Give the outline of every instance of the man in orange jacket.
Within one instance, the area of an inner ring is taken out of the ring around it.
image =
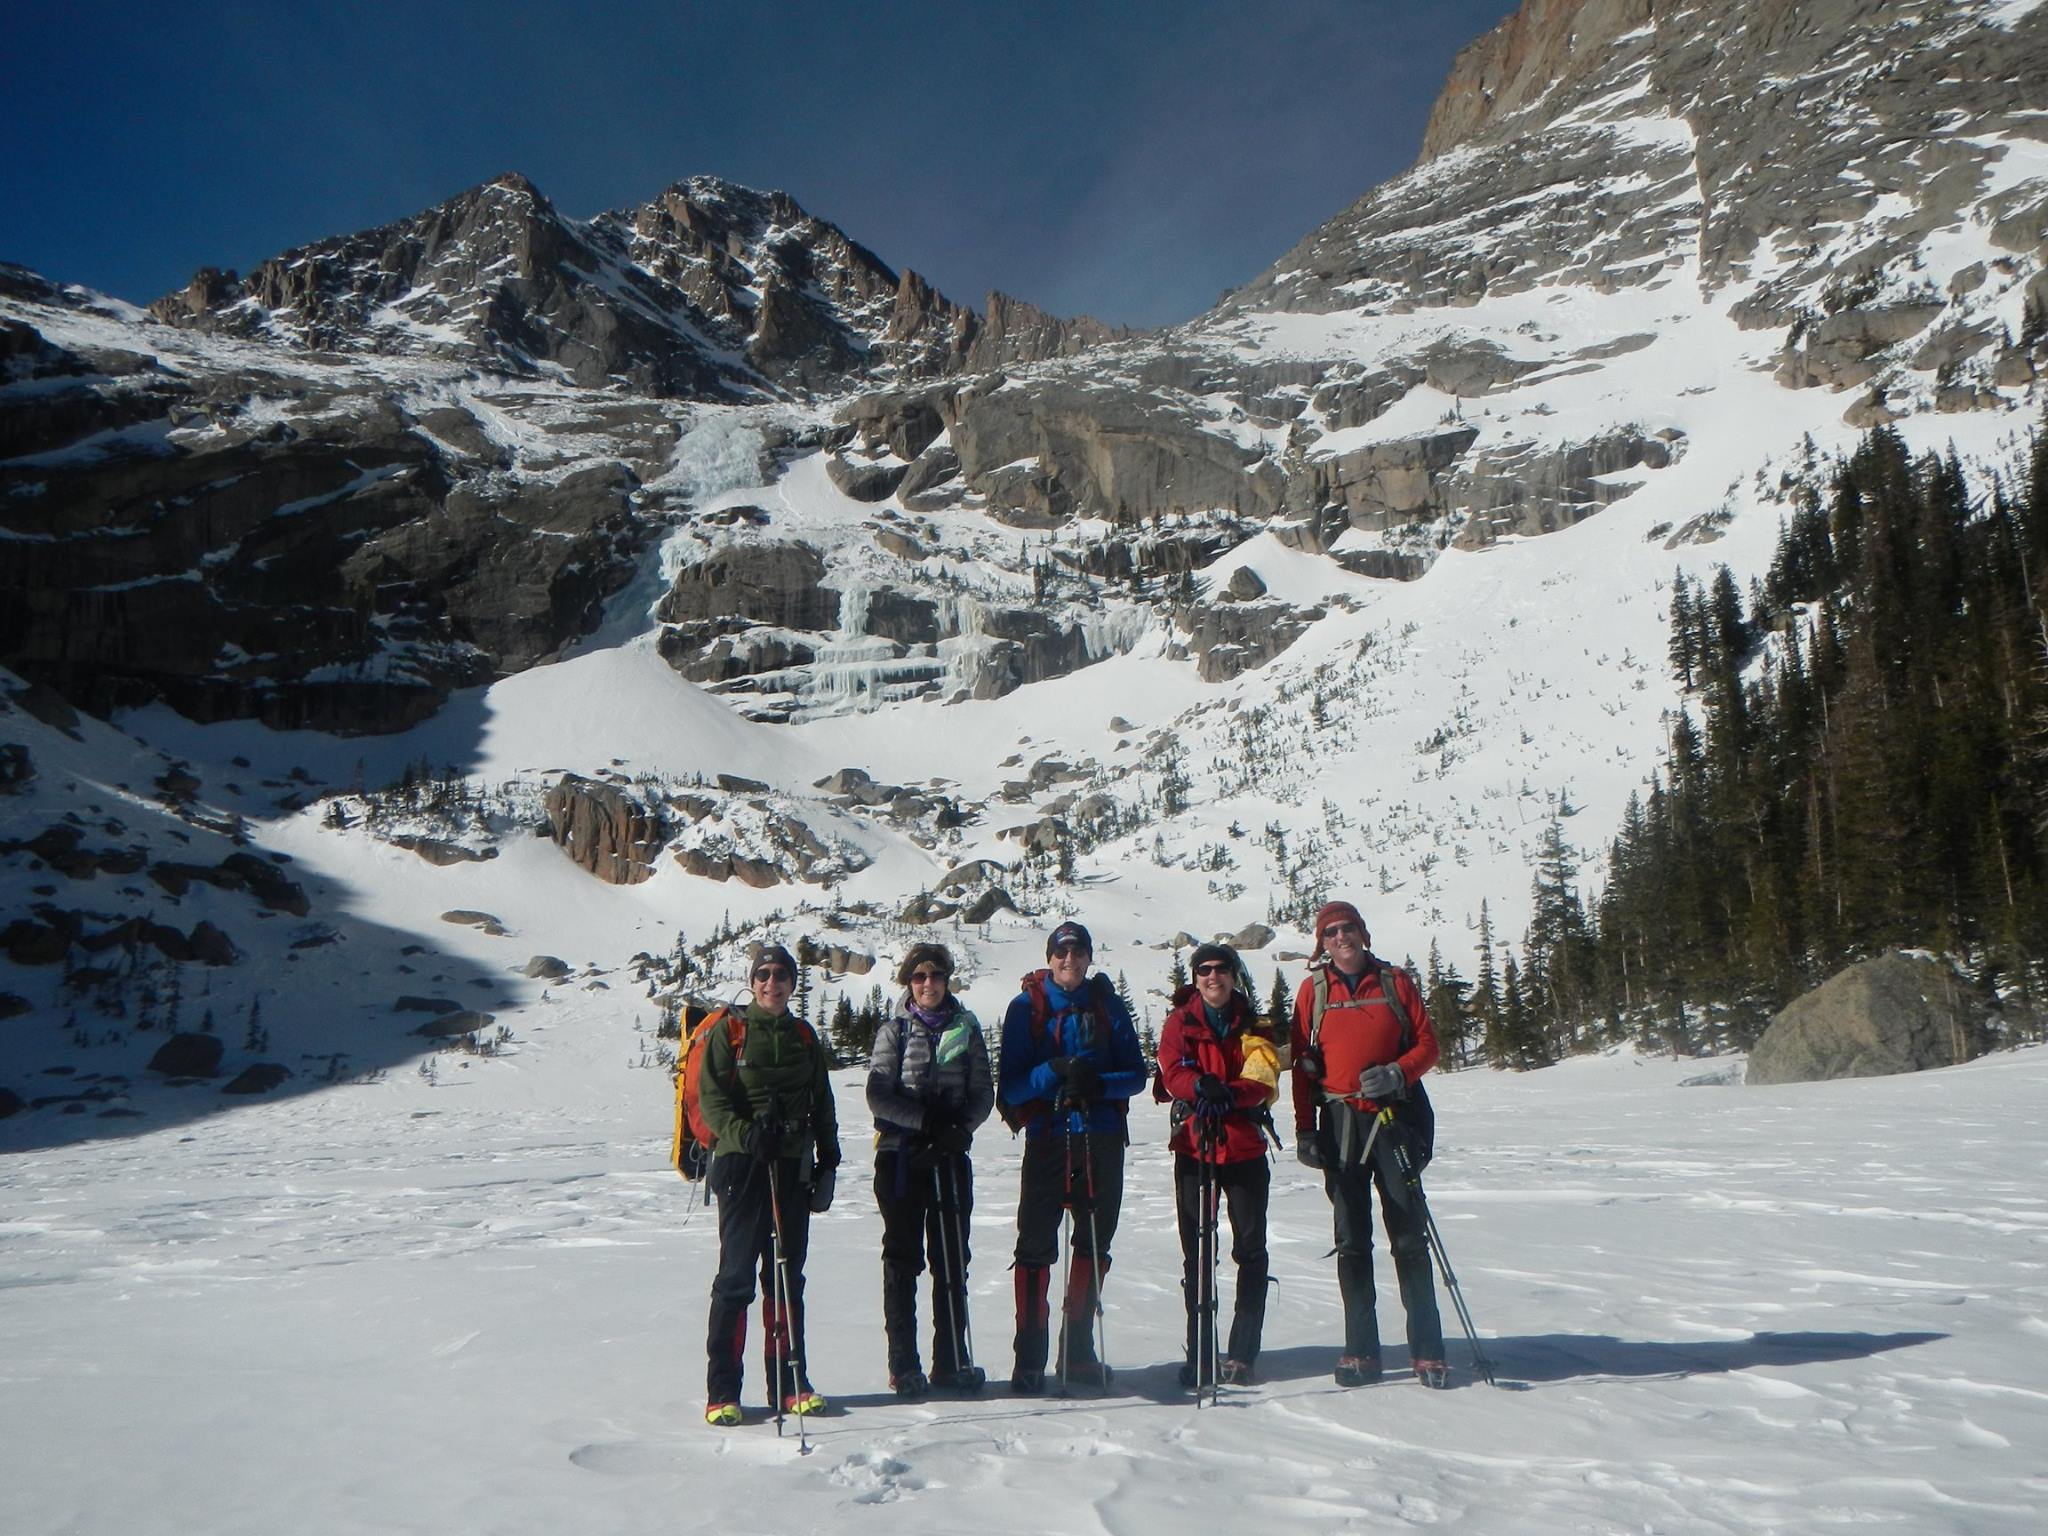
[[[1346,1342],[1334,1373],[1338,1385],[1357,1386],[1380,1380],[1382,1367],[1373,1276],[1371,1190],[1376,1183],[1406,1317],[1410,1365],[1425,1386],[1448,1386],[1443,1333],[1435,1295],[1424,1213],[1400,1153],[1417,1173],[1426,1156],[1411,1132],[1409,1089],[1438,1060],[1439,1049],[1426,1008],[1410,975],[1373,957],[1365,923],[1354,904],[1334,900],[1317,912],[1316,952],[1295,1001],[1293,1091],[1298,1161],[1322,1172],[1332,1209]],[[1379,1121],[1381,1109],[1394,1109],[1392,1123]]]

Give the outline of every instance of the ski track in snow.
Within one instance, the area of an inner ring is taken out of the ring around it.
[[[721,1433],[700,1425],[705,1300],[715,1248],[714,1214],[666,1166],[666,1078],[620,1067],[627,1027],[616,1004],[581,998],[516,1056],[258,1105],[186,1126],[11,1158],[0,1252],[12,1529],[57,1532],[880,1530],[1159,1533],[1233,1514],[1297,1530],[1756,1532],[1825,1530],[1848,1524],[1976,1533],[2038,1530],[2048,1379],[2042,1370],[2048,1227],[2030,1176],[2048,1151],[2040,1114],[2048,1050],[1912,1077],[1773,1089],[1677,1086],[1700,1065],[1615,1053],[1524,1076],[1468,1071],[1438,1083],[1443,1142],[1428,1182],[1446,1244],[1504,1389],[1477,1384],[1448,1294],[1440,1294],[1459,1389],[1429,1394],[1404,1377],[1348,1393],[1329,1382],[1337,1318],[1327,1204],[1315,1178],[1288,1159],[1275,1165],[1272,1294],[1260,1384],[1197,1411],[1178,1390],[1179,1264],[1159,1111],[1140,1101],[1105,1324],[1118,1382],[1104,1397],[1013,1399],[1004,1390],[1017,1149],[999,1128],[981,1133],[973,1241],[974,1342],[998,1383],[979,1400],[899,1404],[886,1393],[879,1318],[878,1246],[858,1071],[837,1077],[849,1174],[812,1238],[812,1372],[838,1409],[809,1425],[809,1454],[759,1414],[760,1369],[749,1365],[754,1423]],[[1397,1364],[1401,1321],[1383,1258],[1381,1322]]]

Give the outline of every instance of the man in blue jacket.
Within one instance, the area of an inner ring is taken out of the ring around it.
[[[1006,1122],[1025,1131],[1014,1270],[1016,1317],[1012,1392],[1029,1395],[1043,1391],[1049,1343],[1049,1291],[1063,1211],[1074,1212],[1058,1366],[1066,1384],[1101,1386],[1110,1376],[1096,1349],[1095,1325],[1120,1207],[1128,1100],[1147,1084],[1144,1056],[1128,1011],[1104,976],[1089,976],[1093,941],[1081,923],[1061,923],[1047,940],[1048,968],[1030,973],[1004,1016],[999,1091]]]

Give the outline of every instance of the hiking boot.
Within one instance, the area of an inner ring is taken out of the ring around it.
[[[1219,1378],[1220,1385],[1241,1386],[1249,1386],[1254,1384],[1254,1373],[1252,1365],[1248,1362],[1235,1359],[1226,1359],[1221,1367]]]
[[[1440,1390],[1448,1388],[1450,1383],[1447,1362],[1433,1359],[1418,1359],[1413,1362],[1413,1369],[1418,1380],[1426,1387]]]
[[[829,1405],[826,1399],[814,1390],[806,1388],[790,1394],[784,1398],[783,1406],[785,1414],[816,1415],[824,1412]]]
[[[1063,1384],[1072,1387],[1104,1388],[1110,1384],[1113,1374],[1110,1368],[1098,1359],[1069,1360],[1062,1375]]]
[[[927,1395],[932,1384],[921,1370],[913,1368],[891,1377],[891,1391],[896,1397],[904,1399],[920,1399]]]
[[[980,1392],[986,1381],[986,1372],[978,1366],[965,1366],[950,1372],[943,1372],[932,1378],[931,1385],[936,1390],[972,1395]]]
[[[1339,1358],[1334,1371],[1334,1380],[1339,1387],[1359,1387],[1380,1382],[1383,1374],[1381,1362],[1377,1356],[1344,1355]]]
[[[735,1402],[708,1403],[705,1413],[705,1421],[707,1425],[715,1427],[734,1427],[743,1424],[743,1414],[739,1404]]]
[[[1009,1383],[1011,1392],[1015,1395],[1034,1396],[1043,1393],[1045,1384],[1045,1373],[1042,1369],[1019,1368],[1013,1372]]]

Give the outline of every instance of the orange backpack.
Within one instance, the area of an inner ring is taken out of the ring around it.
[[[747,1030],[746,1014],[722,1007],[714,1010],[687,1033],[675,1079],[675,1119],[671,1161],[683,1178],[693,1183],[706,1177],[717,1146],[717,1136],[704,1117],[700,1102],[700,1086],[707,1045],[715,1025],[725,1028],[736,1066],[743,1052]],[[817,1036],[806,1021],[797,1019],[799,1032],[806,1045],[815,1045]],[[737,1070],[731,1087],[738,1089]]]

